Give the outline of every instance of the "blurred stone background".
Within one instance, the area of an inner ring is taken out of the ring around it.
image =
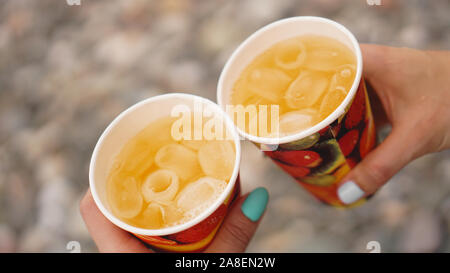
[[[268,23],[281,18],[300,15],[315,15],[327,17],[344,24],[363,42],[431,49],[450,49],[450,2],[446,0],[421,1],[417,0],[400,1],[382,0],[382,6],[370,6],[363,0],[326,0],[306,1],[284,0],[165,0],[81,1],[81,6],[68,6],[65,0],[1,0],[0,11],[0,251],[27,252],[66,252],[66,243],[73,240],[80,241],[83,252],[97,251],[78,212],[78,203],[88,186],[88,165],[93,147],[104,128],[121,111],[140,100],[170,91],[193,93],[215,100],[216,83],[223,65],[235,47],[254,31]],[[414,251],[436,252],[450,251],[450,150],[418,159],[403,170],[366,205],[353,210],[339,210],[319,204],[250,144],[244,143],[241,175],[244,192],[261,185],[267,187],[271,195],[268,211],[247,251],[254,252],[367,252],[366,245],[371,240],[379,241],[383,252]]]

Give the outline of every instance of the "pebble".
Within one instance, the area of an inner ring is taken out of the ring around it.
[[[12,230],[8,226],[4,224],[0,224],[0,253],[4,253],[13,252],[16,250],[16,236]]]
[[[214,99],[220,71],[233,50],[250,34],[266,24],[284,17],[309,14],[325,16],[343,23],[356,35],[359,41],[411,47],[448,49],[450,38],[448,10],[450,3],[444,0],[398,4],[393,1],[383,0],[383,7],[368,6],[364,1],[325,0],[313,1],[277,0],[219,1],[165,0],[151,2],[143,0],[121,1],[115,6],[106,1],[82,1],[82,7],[68,7],[64,0],[55,4],[52,0],[33,1],[15,0],[2,3],[4,18],[0,23],[0,200],[0,251],[65,252],[67,241],[80,241],[83,252],[97,251],[78,211],[78,202],[88,188],[88,164],[96,141],[109,122],[125,108],[144,98],[172,91],[183,91]],[[367,252],[366,245],[369,240],[379,240],[383,252],[450,251],[450,209],[450,151],[436,153],[415,161],[400,172],[367,203],[362,207],[350,210],[336,210],[317,201],[248,141],[243,142],[240,174],[243,194],[263,185],[269,190],[270,199],[267,211],[248,249],[252,252],[326,252]],[[389,132],[388,127],[380,136],[384,139]]]
[[[404,223],[404,227],[399,235],[399,251],[404,252],[434,252],[438,250],[442,242],[442,235],[441,221],[439,216],[428,210],[423,209],[419,209],[411,216],[409,220]]]

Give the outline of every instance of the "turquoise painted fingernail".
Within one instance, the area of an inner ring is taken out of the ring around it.
[[[261,187],[257,188],[250,193],[244,202],[241,207],[241,210],[245,216],[249,219],[254,222],[258,221],[264,212],[266,208],[268,202],[268,198],[269,198],[268,192],[265,188]]]

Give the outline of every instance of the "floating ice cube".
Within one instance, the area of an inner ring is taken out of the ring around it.
[[[182,223],[184,218],[183,211],[177,207],[175,202],[170,202],[169,204],[165,205],[163,205],[164,211],[164,217],[165,225],[168,226],[173,226]]]
[[[289,107],[296,109],[307,108],[313,105],[320,97],[325,91],[328,84],[328,80],[326,76],[320,73],[316,72],[304,71],[293,81],[286,92],[285,97],[286,102]]]
[[[340,105],[347,95],[353,80],[355,73],[355,66],[350,64],[346,64],[341,66],[337,68],[335,74],[332,76],[328,90],[324,97],[320,107],[320,113],[323,119],[330,114]]]
[[[191,178],[197,174],[202,171],[199,165],[196,152],[189,149],[180,144],[170,144],[164,146],[160,148],[156,154],[155,159],[156,164],[161,168],[171,170],[175,172],[181,180],[187,180]]]
[[[325,48],[315,49],[308,53],[308,55],[304,64],[308,69],[316,70],[321,71],[332,71],[336,69],[342,62],[342,57],[340,56],[340,52],[331,49]]]
[[[142,185],[141,190],[143,195],[146,202],[160,202],[162,203],[167,202],[173,199],[177,193],[179,188],[179,180],[177,175],[174,171],[161,169],[154,172],[150,174]]]
[[[226,181],[216,179],[211,177],[203,177],[186,186],[177,196],[177,206],[185,212],[188,217],[194,217],[206,209],[219,197],[226,187],[227,185]]]
[[[140,219],[140,221],[144,228],[152,229],[156,229],[161,228],[165,225],[165,208],[160,204],[152,202],[146,208],[142,213],[142,219]]]
[[[191,149],[196,150],[196,151],[200,149],[200,147],[204,145],[208,141],[200,140],[183,140],[181,143],[185,146]]]
[[[267,100],[271,102],[275,103],[282,97],[283,93],[286,89],[291,81],[291,78],[286,74],[280,70],[276,69],[268,68],[261,68],[253,71],[250,75],[248,82],[248,87],[251,92],[262,97]]]
[[[340,76],[344,78],[347,78],[351,76],[352,74],[352,70],[348,68],[345,68],[340,71]]]
[[[297,40],[292,40],[294,41],[284,43],[278,46],[275,55],[275,61],[276,65],[284,69],[290,70],[295,69],[301,66],[304,62],[306,58],[306,49],[303,43]]]
[[[140,176],[141,175],[150,168],[154,161],[153,158],[154,154],[151,150],[150,146],[146,143],[141,141],[137,141],[135,142],[131,142],[126,144],[121,152],[120,156],[121,160],[120,164],[124,171],[132,173],[136,176]]]
[[[313,109],[309,108],[310,109],[305,109],[301,110],[288,112],[280,116],[280,132],[283,134],[290,134],[298,132],[306,129],[314,125],[315,116],[317,115],[317,111]]]
[[[210,141],[201,147],[198,152],[198,156],[201,167],[204,173],[209,176],[219,179],[224,180],[228,180],[231,176],[233,171],[235,160],[235,152],[232,144],[228,141]]]
[[[108,195],[113,212],[115,214],[120,217],[125,218],[132,218],[136,216],[141,211],[143,203],[143,199],[139,190],[136,180],[132,177],[125,178],[118,176],[113,179],[109,185]]]
[[[338,87],[334,89],[330,89],[326,94],[321,104],[320,109],[319,111],[322,119],[323,119],[330,115],[342,102],[345,98],[347,94],[347,93],[343,87],[341,88]]]
[[[347,64],[339,67],[337,69],[335,73],[332,77],[330,82],[329,91],[334,91],[332,90],[339,89],[348,92],[348,90],[346,90],[346,86],[347,86],[351,85],[352,81],[352,77],[354,77],[355,71],[355,66],[353,65]]]
[[[164,118],[155,121],[149,126],[142,130],[136,137],[141,140],[144,140],[151,149],[154,155],[158,149],[167,144],[176,143],[176,141],[172,138],[172,134],[171,130],[173,123],[176,119],[172,117]]]

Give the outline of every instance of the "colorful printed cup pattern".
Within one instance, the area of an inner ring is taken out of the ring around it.
[[[295,178],[298,183],[321,201],[327,204],[338,207],[350,207],[340,201],[337,195],[337,189],[343,177],[374,148],[376,140],[375,127],[369,100],[364,80],[362,79],[351,104],[346,108],[346,112],[331,124],[314,134],[299,140],[279,145],[275,151],[264,151],[278,166]],[[366,200],[363,199],[349,206],[356,206],[361,204]]]

